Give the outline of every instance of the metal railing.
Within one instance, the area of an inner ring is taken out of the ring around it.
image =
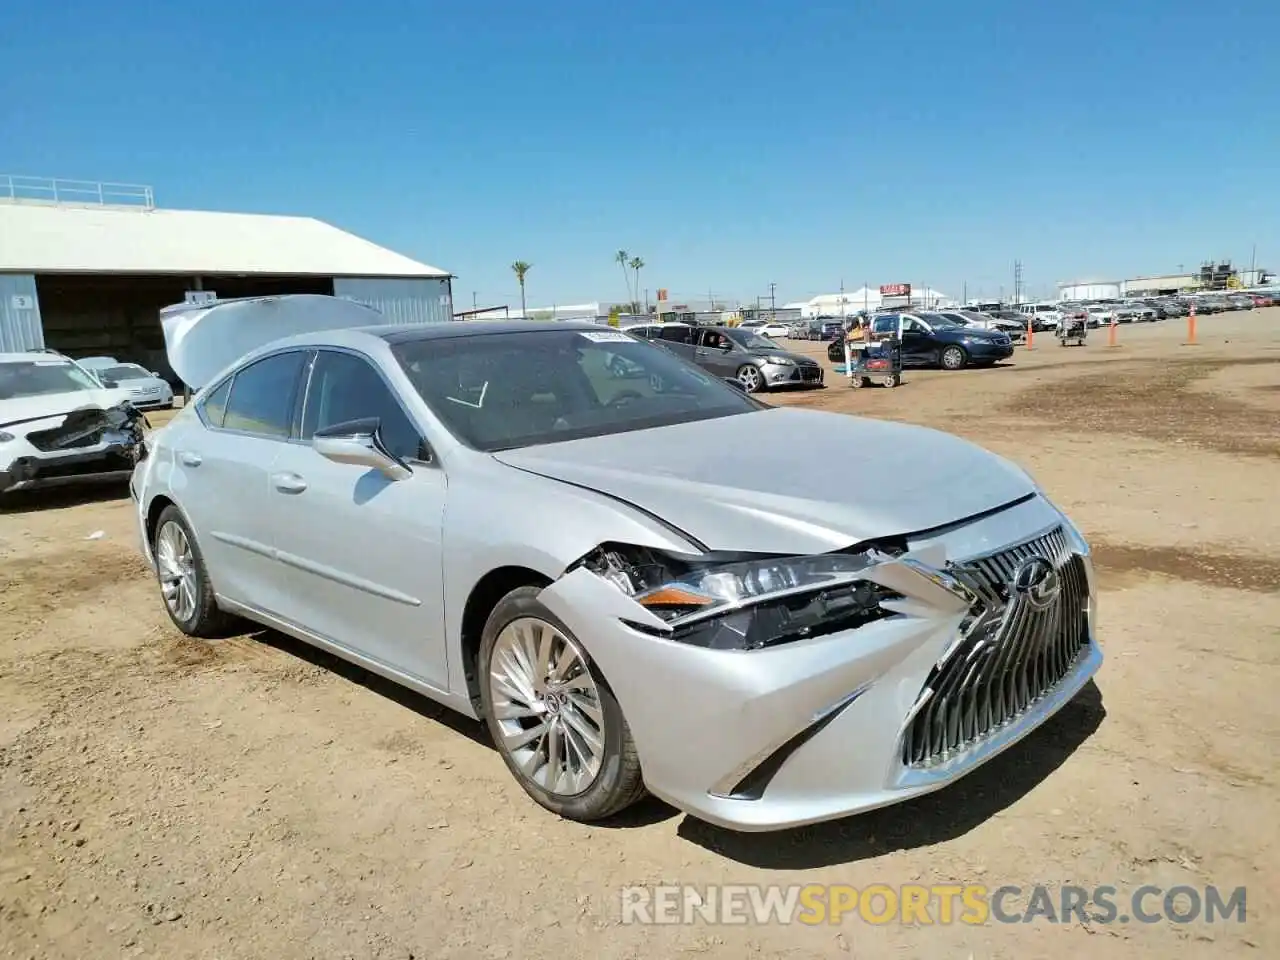
[[[155,209],[154,190],[150,185],[129,184],[0,174],[0,199],[15,202],[27,201],[60,204],[90,204],[132,207],[147,210]]]

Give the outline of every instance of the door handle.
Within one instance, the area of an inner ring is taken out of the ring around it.
[[[201,456],[197,453],[189,451],[183,451],[179,453],[179,460],[185,466],[194,468],[200,466],[202,462]]]
[[[286,472],[274,474],[271,479],[276,490],[283,493],[292,494],[297,494],[307,490],[307,483],[299,474]]]

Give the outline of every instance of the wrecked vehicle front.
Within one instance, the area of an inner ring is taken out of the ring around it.
[[[145,453],[143,438],[146,418],[117,391],[102,388],[95,379],[66,358],[45,354],[0,355],[0,493],[85,482],[125,480]]]

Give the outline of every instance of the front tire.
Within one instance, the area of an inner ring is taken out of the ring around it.
[[[225,634],[234,619],[217,607],[216,597],[202,553],[186,519],[176,506],[170,504],[162,512],[156,524],[153,546],[157,575],[166,611],[174,625],[187,636],[206,639],[215,638]]]
[[[758,367],[752,364],[745,364],[738,369],[735,376],[747,394],[757,393],[764,388],[764,378]]]
[[[589,655],[567,627],[538,598],[541,589],[526,585],[510,592],[496,605],[483,630],[480,651],[481,698],[485,721],[494,743],[514,778],[536,803],[566,819],[589,823],[612,816],[645,795],[639,758],[621,707]]]
[[[951,371],[959,370],[964,368],[968,361],[968,357],[965,351],[959,346],[952,345],[945,348],[942,352],[940,359],[940,363],[943,369]]]

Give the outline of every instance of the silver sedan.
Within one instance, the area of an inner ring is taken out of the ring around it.
[[[842,817],[941,788],[1021,739],[1073,698],[1102,662],[1094,636],[1095,586],[1089,548],[1073,525],[1017,466],[955,437],[915,426],[767,405],[660,348],[592,324],[488,323],[314,330],[259,346],[220,371],[208,368],[220,344],[270,337],[250,315],[228,335],[214,310],[186,325],[169,355],[179,375],[208,385],[152,441],[133,478],[138,530],[170,618],[188,636],[213,637],[239,616],[298,637],[484,722],[510,772],[535,802],[564,817],[588,822],[608,817],[649,792],[706,821],[745,831],[769,830]],[[870,458],[892,480],[852,493]]]

